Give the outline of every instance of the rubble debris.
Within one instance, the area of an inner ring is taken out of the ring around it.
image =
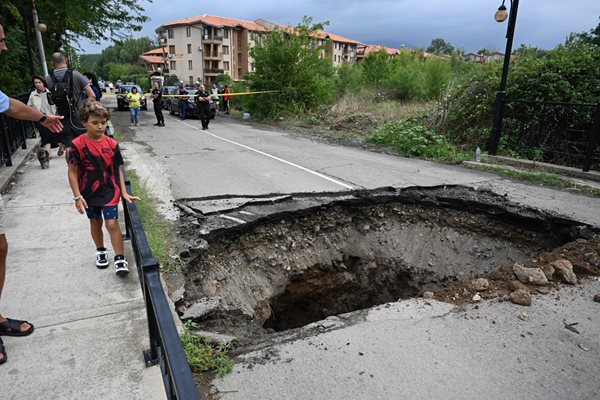
[[[525,306],[529,306],[533,303],[532,302],[531,296],[528,290],[524,289],[520,289],[513,291],[510,295],[510,301],[516,304]]]
[[[540,286],[544,286],[548,284],[548,280],[542,269],[538,268],[526,268],[516,263],[513,266],[513,272],[520,282],[527,284],[531,284]]]

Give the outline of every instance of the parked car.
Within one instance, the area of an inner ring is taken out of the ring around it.
[[[191,116],[199,117],[199,111],[195,99],[195,95],[198,90],[191,88],[187,88],[185,89],[189,97],[187,100],[189,103],[187,113],[188,116],[193,117]],[[169,113],[172,115],[179,113],[179,103],[182,98],[180,97],[172,97],[169,104]],[[216,115],[216,107],[213,101],[210,99],[211,119],[214,119]],[[177,87],[173,94],[178,94],[179,91]]]
[[[101,79],[98,80],[98,85],[101,92],[106,92],[106,88],[105,81]]]
[[[162,90],[163,100],[162,105],[163,109],[169,109],[170,111],[170,105],[172,98],[173,97],[166,97],[166,96],[171,95],[175,95],[178,91],[178,87],[176,86],[163,86],[161,90]]]
[[[142,94],[141,104],[140,106],[141,110],[147,110],[147,101],[143,91],[139,85],[122,85],[116,90],[117,96],[117,108],[119,111],[128,110],[129,108],[128,102],[125,99],[128,93],[130,93],[132,87],[136,87],[138,92]]]

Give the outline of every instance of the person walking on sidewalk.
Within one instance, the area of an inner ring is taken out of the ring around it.
[[[142,94],[137,92],[137,87],[133,86],[130,93],[127,95],[126,100],[129,105],[130,115],[130,119],[131,125],[139,126],[139,117],[141,102]]]
[[[204,130],[208,129],[209,124],[210,120],[210,104],[211,96],[209,92],[207,92],[204,85],[200,85],[198,90],[196,94],[196,101],[198,105],[199,116],[201,120],[202,125],[202,129]]]
[[[224,88],[223,92],[224,96],[223,97],[225,114],[228,115],[230,115],[230,102],[231,96],[230,94],[231,92],[227,85],[225,85]]]
[[[13,118],[39,122],[45,127],[56,133],[62,131],[63,127],[61,120],[64,117],[55,115],[48,115],[40,111],[30,107],[19,101],[8,97],[0,89],[0,113],[4,113]],[[26,336],[30,334],[34,331],[34,326],[30,322],[7,318],[0,314],[0,366],[7,362],[7,353],[3,342],[1,336]],[[0,300],[1,298],[6,276],[6,261],[8,250],[8,245],[4,228],[4,203],[0,194]],[[8,51],[6,43],[5,31],[6,23],[1,15],[0,18],[0,53]]]
[[[128,194],[126,190],[122,171],[123,159],[117,142],[104,134],[110,117],[110,112],[99,102],[89,99],[84,104],[81,110],[81,120],[87,129],[86,133],[76,138],[72,143],[67,152],[68,167],[68,179],[74,198],[76,210],[81,214],[86,213],[90,223],[91,236],[96,247],[96,267],[103,270],[109,266],[108,251],[104,244],[103,222],[109,234],[115,255],[114,260],[115,271],[118,276],[123,276],[129,273],[128,264],[124,254],[124,241],[118,221],[118,205],[122,196],[128,203],[139,198]]]
[[[159,82],[153,82],[153,89],[151,93],[153,100],[153,104],[155,115],[157,119],[157,123],[153,125],[160,127],[164,127],[165,126],[164,122],[164,118],[162,110],[162,92],[158,83]]]
[[[50,101],[49,91],[47,87],[45,79],[39,75],[33,75],[33,82],[35,89],[30,94],[27,105],[37,110],[47,114],[54,114],[54,108]],[[38,158],[42,163],[42,158],[47,166],[52,157],[50,153],[51,145],[56,142],[53,137],[49,129],[45,127],[37,121],[35,124],[40,134],[41,142],[38,154]],[[59,148],[57,156],[62,156],[64,153],[64,145],[59,142]]]

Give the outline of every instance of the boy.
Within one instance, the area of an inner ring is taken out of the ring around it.
[[[96,267],[102,269],[107,268],[109,264],[107,248],[105,248],[102,228],[103,218],[115,253],[114,262],[116,273],[119,277],[128,274],[128,263],[124,256],[124,246],[123,237],[118,222],[118,206],[121,196],[128,202],[139,199],[139,197],[129,195],[126,191],[124,179],[120,166],[124,164],[117,142],[104,134],[106,130],[110,112],[97,101],[88,98],[81,109],[81,120],[86,128],[86,133],[74,139],[67,153],[69,183],[73,192],[76,209],[81,214],[86,213],[90,221],[91,234],[96,248]]]

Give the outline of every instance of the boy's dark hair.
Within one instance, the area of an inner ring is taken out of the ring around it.
[[[6,24],[6,20],[4,16],[0,15],[0,24],[3,28],[6,33],[7,28]]]
[[[111,115],[110,111],[105,108],[101,103],[93,99],[87,99],[83,104],[80,110],[80,118],[83,123],[87,122],[90,117],[94,116],[107,119],[108,120],[110,119]]]

